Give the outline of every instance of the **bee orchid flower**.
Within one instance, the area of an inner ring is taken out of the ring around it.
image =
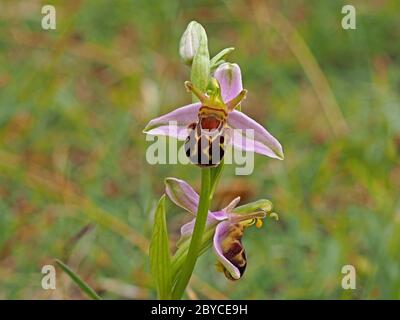
[[[267,200],[261,200],[251,204],[236,208],[240,200],[240,196],[229,202],[229,205],[218,211],[208,211],[206,230],[215,229],[212,242],[213,248],[217,258],[217,270],[222,271],[229,280],[237,280],[241,278],[246,268],[247,263],[245,251],[242,242],[242,237],[245,229],[254,224],[258,227],[262,227],[262,219],[266,217],[266,213],[270,212],[272,208],[271,202]],[[171,200],[177,205],[193,215],[194,219],[185,224],[181,228],[181,236],[178,245],[191,236],[193,232],[199,200],[199,196],[187,182],[174,178],[168,178],[165,180],[166,188],[166,193]]]
[[[211,143],[217,138],[218,156],[222,159],[224,150],[222,145],[229,144],[238,150],[254,152],[277,159],[284,159],[283,150],[279,141],[268,132],[263,126],[240,111],[236,109],[245,97],[247,91],[243,89],[240,67],[236,64],[226,63],[220,65],[215,71],[207,92],[203,93],[190,82],[185,82],[186,88],[199,98],[200,102],[189,104],[150,121],[143,132],[150,135],[170,136],[185,141],[189,144],[185,149],[188,156],[192,161],[205,149],[210,155]],[[209,135],[207,141],[210,145],[203,146],[193,145],[197,140],[191,144],[187,142],[193,137],[198,139],[205,135]],[[205,164],[211,166],[219,163],[219,160],[212,162],[209,155],[210,161]],[[216,137],[215,132],[219,133]]]

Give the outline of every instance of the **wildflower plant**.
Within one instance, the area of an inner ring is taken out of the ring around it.
[[[192,95],[192,103],[150,121],[144,130],[145,134],[157,136],[170,136],[184,141],[185,153],[192,163],[201,169],[201,183],[200,196],[186,181],[172,177],[165,179],[165,193],[171,201],[192,215],[193,219],[181,227],[181,236],[177,244],[177,249],[173,256],[170,252],[165,209],[165,194],[159,200],[155,213],[155,219],[150,247],[150,266],[159,299],[181,299],[191,277],[198,257],[212,247],[217,259],[217,270],[221,271],[230,280],[238,280],[243,276],[247,263],[246,255],[242,242],[242,237],[245,229],[252,225],[261,228],[263,219],[267,216],[278,218],[272,211],[272,203],[265,199],[239,206],[240,197],[235,198],[224,208],[213,212],[209,210],[212,199],[223,170],[225,149],[229,145],[238,150],[258,153],[272,158],[283,159],[283,150],[279,142],[261,125],[241,111],[241,103],[245,99],[247,91],[243,89],[241,71],[239,65],[225,61],[234,48],[226,48],[210,59],[206,32],[199,23],[191,21],[181,38],[179,52],[183,62],[191,67],[190,80],[185,82],[185,87]]]

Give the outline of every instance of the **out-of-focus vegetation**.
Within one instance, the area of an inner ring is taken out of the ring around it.
[[[0,299],[30,298],[86,298],[61,270],[57,269],[57,289],[46,291],[41,288],[41,266],[54,263],[54,257],[63,260],[105,298],[153,298],[147,254],[154,205],[163,192],[163,178],[170,176],[186,179],[198,188],[200,175],[197,167],[176,165],[149,165],[144,158],[148,143],[141,131],[150,119],[191,101],[182,84],[188,77],[188,69],[179,61],[178,48],[179,38],[189,21],[194,19],[202,23],[208,32],[211,55],[228,46],[237,47],[229,59],[241,65],[244,83],[249,93],[242,110],[266,126],[283,144],[286,158],[283,162],[257,156],[253,175],[246,177],[235,176],[232,165],[225,170],[212,206],[217,209],[239,194],[245,203],[262,197],[272,199],[281,221],[267,220],[262,229],[249,228],[244,238],[248,259],[248,268],[242,281],[230,282],[212,268],[215,259],[211,250],[200,259],[188,292],[190,298],[274,299],[313,298],[355,299],[400,298],[400,2],[396,0],[352,1],[357,10],[357,30],[342,30],[341,23],[343,1],[137,1],[131,0],[43,1],[9,1],[0,3]],[[180,224],[187,220],[188,216],[168,201],[168,223],[173,242],[178,238]],[[53,3],[57,10],[57,30],[41,30],[41,5]],[[353,264],[357,271],[357,290],[341,289],[342,265]]]

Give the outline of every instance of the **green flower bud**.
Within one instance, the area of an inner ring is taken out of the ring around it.
[[[181,38],[180,43],[179,52],[181,57],[185,64],[192,65],[193,60],[200,45],[201,40],[203,37],[207,39],[206,33],[202,25],[195,21],[191,21],[188,25],[186,29]]]

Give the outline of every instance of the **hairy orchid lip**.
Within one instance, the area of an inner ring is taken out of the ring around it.
[[[214,237],[214,251],[220,264],[220,266],[226,277],[230,280],[237,280],[241,278],[246,268],[247,263],[246,256],[241,240],[244,228],[241,224],[233,224],[228,221],[224,221],[217,225]]]
[[[217,119],[217,118],[213,116],[208,116],[210,117],[204,117],[200,120],[202,129],[211,130],[217,130],[220,125],[221,121]]]

